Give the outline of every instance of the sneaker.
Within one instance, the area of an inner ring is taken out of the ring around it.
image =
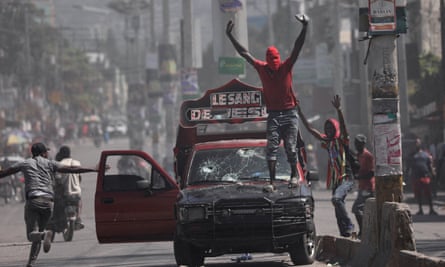
[[[291,177],[289,183],[289,188],[294,188],[299,186],[298,178],[296,177]]]
[[[343,233],[342,232],[341,236],[346,237],[351,237],[351,233],[347,232]]]
[[[272,184],[267,184],[269,185],[265,185],[263,188],[263,191],[266,192],[270,193],[271,192],[275,191],[276,189],[274,185]]]
[[[75,230],[80,230],[85,228],[84,224],[81,222],[76,222],[75,225]]]
[[[349,225],[345,231],[345,233],[344,231],[341,235],[344,237],[351,237],[353,232],[354,232],[354,225],[352,224],[350,225]]]
[[[438,215],[438,214],[435,210],[431,209],[429,213],[429,215]]]
[[[33,231],[29,234],[29,240],[32,242],[37,242],[41,241],[44,235],[44,233],[43,232]]]
[[[417,215],[424,215],[423,210],[419,210],[416,214]]]
[[[53,232],[49,230],[47,231],[46,232],[43,244],[43,251],[46,253],[48,253],[51,247],[51,242],[53,234]]]

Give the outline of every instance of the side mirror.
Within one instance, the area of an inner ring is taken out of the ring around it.
[[[137,189],[144,190],[148,190],[150,188],[150,184],[148,180],[142,179],[144,180],[140,180],[136,182]]]

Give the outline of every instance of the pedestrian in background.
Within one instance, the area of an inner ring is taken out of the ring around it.
[[[341,108],[341,100],[339,96],[335,95],[331,103],[337,111],[338,120],[332,118],[327,120],[324,125],[325,134],[320,132],[311,126],[298,105],[297,110],[301,120],[310,133],[322,143],[322,147],[326,149],[328,153],[328,167],[327,188],[332,189],[332,202],[335,208],[335,213],[340,234],[345,237],[350,237],[354,229],[354,226],[347,212],[345,205],[345,200],[347,193],[351,191],[354,184],[354,176],[349,162],[345,154],[349,152],[349,138]]]
[[[81,184],[82,178],[79,173],[57,173],[55,177],[55,184],[57,185],[58,189],[55,196],[55,200],[61,203],[55,203],[56,207],[63,203],[62,206],[65,206],[65,203],[75,203],[76,209],[76,214],[75,229],[78,230],[85,228],[80,216],[82,206],[81,191]],[[64,145],[60,147],[58,152],[55,157],[55,160],[59,162],[65,166],[75,166],[80,167],[81,165],[80,161],[76,160],[71,157],[71,150],[69,146]]]
[[[28,240],[32,242],[27,267],[33,267],[40,251],[42,240],[44,240],[44,252],[49,252],[51,245],[51,238],[50,231],[44,231],[53,211],[54,201],[53,181],[55,172],[68,173],[76,173],[97,172],[97,168],[84,168],[72,166],[64,166],[57,161],[48,159],[48,153],[49,149],[42,143],[34,143],[31,147],[32,157],[16,163],[10,167],[0,171],[0,178],[2,178],[20,171],[24,174],[25,180],[26,201],[25,206],[25,215],[26,231]]]
[[[227,35],[237,52],[250,64],[256,69],[262,83],[264,97],[268,114],[267,125],[267,162],[269,171],[271,187],[268,190],[274,190],[273,182],[275,179],[277,151],[281,140],[283,140],[288,160],[291,168],[290,183],[291,186],[298,186],[297,159],[298,116],[295,109],[298,103],[292,87],[292,69],[298,57],[305,40],[309,18],[304,15],[295,15],[296,19],[303,24],[302,29],[294,44],[291,54],[286,60],[282,61],[278,49],[272,45],[268,47],[266,53],[266,61],[259,60],[252,56],[246,48],[240,44],[238,40],[231,34],[235,24],[231,20],[227,23],[226,30]]]
[[[359,163],[359,169],[356,177],[355,177],[358,181],[358,192],[357,197],[352,206],[352,211],[355,215],[359,229],[358,237],[361,237],[362,230],[362,226],[365,203],[368,198],[374,197],[375,193],[374,160],[374,155],[365,147],[367,140],[366,136],[362,134],[357,134],[354,140],[355,149],[357,150],[357,159]]]
[[[415,145],[416,148],[414,152],[409,158],[408,164],[407,168],[409,176],[411,180],[415,197],[418,203],[419,209],[416,215],[422,215],[424,214],[422,206],[423,202],[423,197],[425,197],[427,201],[430,208],[429,215],[437,215],[437,212],[434,210],[432,198],[431,180],[435,174],[432,161],[432,156],[428,153],[422,149],[421,139],[417,137]]]

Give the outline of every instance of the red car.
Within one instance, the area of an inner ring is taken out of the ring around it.
[[[101,169],[98,176],[95,200],[95,212],[97,236],[100,243],[173,240],[175,257],[178,265],[203,266],[205,257],[214,257],[229,253],[288,252],[294,264],[311,264],[314,260],[316,230],[313,219],[314,202],[305,166],[304,143],[300,148],[301,155],[299,167],[301,184],[298,188],[288,188],[290,169],[282,146],[277,164],[276,190],[271,192],[264,189],[270,183],[265,154],[265,116],[261,89],[244,84],[236,79],[222,87],[210,90],[198,100],[184,102],[181,108],[181,119],[175,149],[175,178],[171,177],[151,156],[141,151],[103,151],[101,158]],[[106,163],[113,168],[105,172]]]

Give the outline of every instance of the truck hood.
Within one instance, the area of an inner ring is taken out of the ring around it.
[[[267,192],[263,190],[268,183],[246,183],[224,184],[220,184],[208,186],[195,186],[184,189],[181,193],[180,202],[189,204],[196,203],[209,203],[224,199],[241,199],[264,198],[274,202],[280,199],[304,197],[312,197],[310,188],[305,183],[297,188],[290,189],[287,182],[281,182],[277,181],[275,184],[276,190],[272,192]]]

